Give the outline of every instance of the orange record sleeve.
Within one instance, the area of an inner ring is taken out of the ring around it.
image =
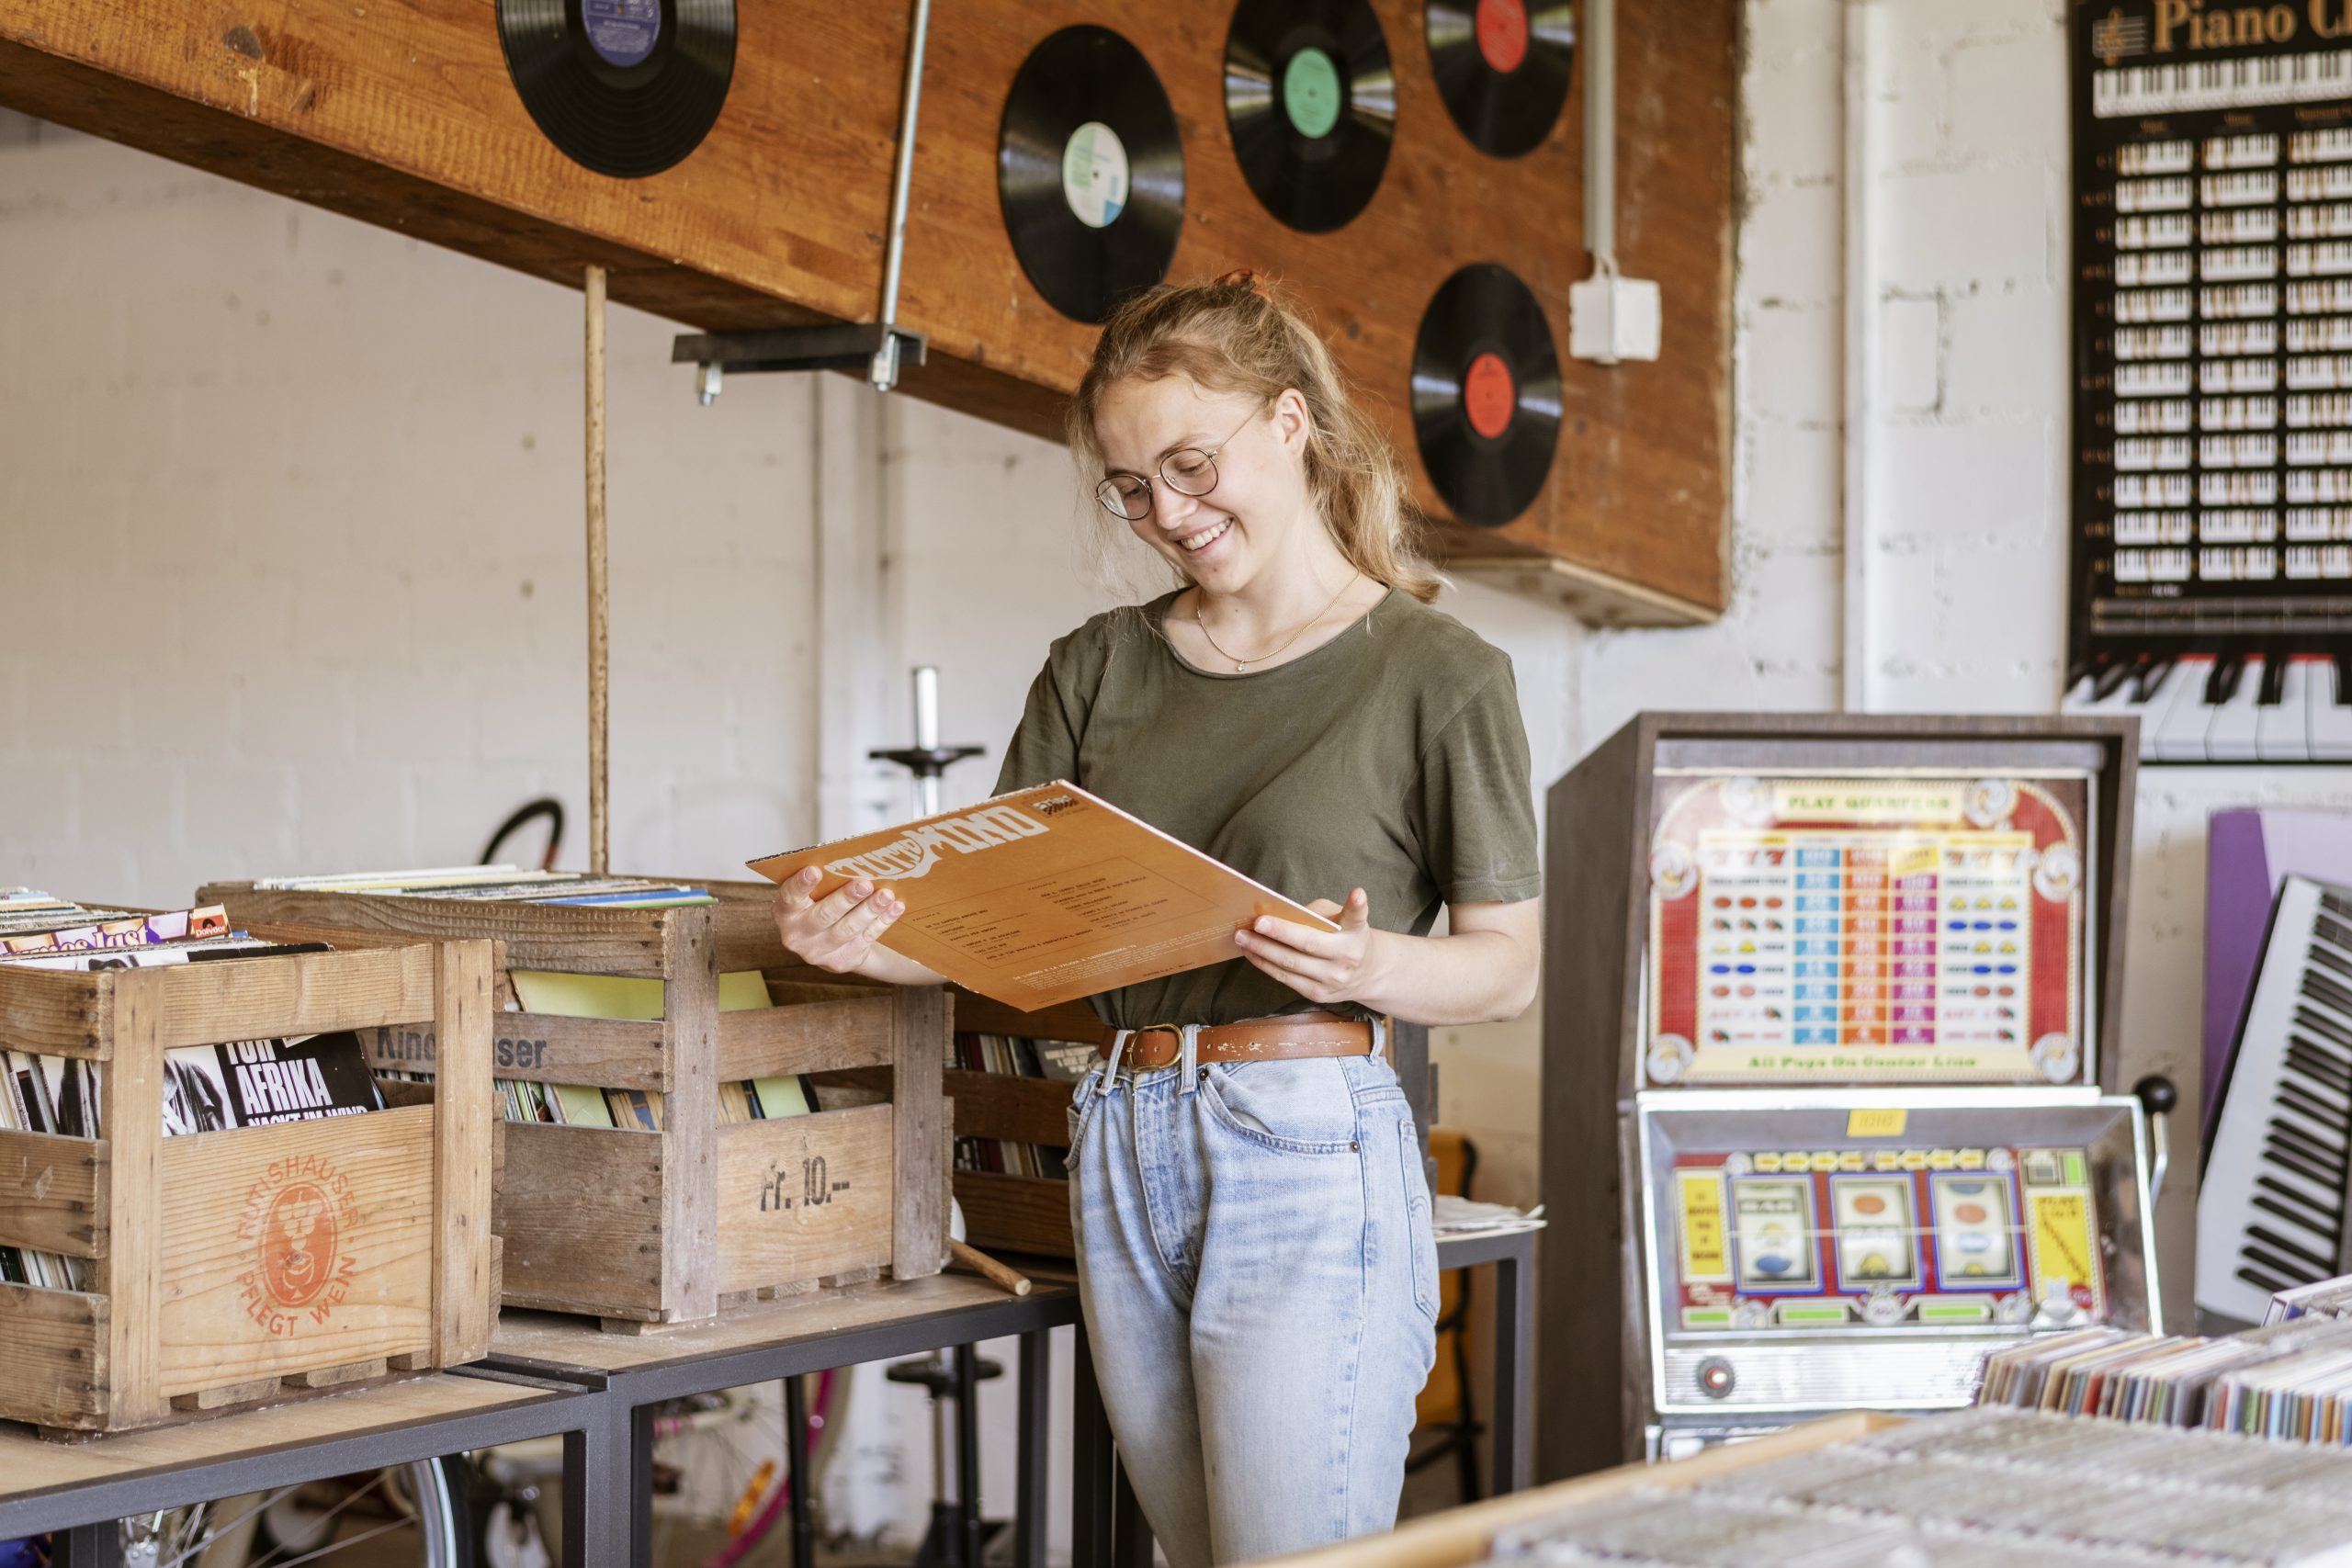
[[[814,864],[823,873],[814,896],[821,897],[861,877],[892,887],[907,908],[880,942],[966,988],[1025,1011],[1235,958],[1234,933],[1259,917],[1276,917],[1332,932],[1337,924],[1069,783],[1057,781],[899,827],[749,862],[752,870],[780,883]]]

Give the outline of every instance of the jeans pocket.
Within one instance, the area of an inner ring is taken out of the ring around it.
[[[1410,1252],[1415,1305],[1433,1324],[1439,1309],[1438,1261],[1433,1225],[1432,1202],[1427,1182],[1417,1130],[1413,1120],[1408,1115],[1396,1122],[1406,1204],[1407,1245]]]
[[[1202,1076],[1196,1088],[1216,1124],[1251,1145],[1281,1153],[1317,1155],[1345,1154],[1356,1151],[1356,1111],[1349,1084],[1335,1059],[1304,1058],[1210,1066]]]

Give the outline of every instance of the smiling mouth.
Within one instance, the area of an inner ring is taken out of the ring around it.
[[[1232,526],[1231,519],[1227,520],[1173,541],[1180,549],[1187,553],[1196,553],[1224,536]]]

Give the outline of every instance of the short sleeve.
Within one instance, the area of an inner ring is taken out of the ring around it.
[[[1506,660],[1447,723],[1424,751],[1419,770],[1420,838],[1428,857],[1428,870],[1448,905],[1521,901],[1538,897],[1542,884],[1532,791],[1530,752],[1510,670]]]
[[[1078,732],[1073,715],[1063,698],[1054,663],[1050,660],[1032,682],[1022,717],[1006,747],[994,794],[1001,795],[1061,779],[1074,783],[1078,750]]]

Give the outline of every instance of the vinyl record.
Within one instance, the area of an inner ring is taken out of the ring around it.
[[[1396,88],[1386,41],[1369,0],[1238,0],[1228,34],[1224,64],[1225,105],[1237,160],[1258,199],[1283,222],[1306,232],[1326,232],[1346,224],[1371,201],[1385,170],[1394,132]]]
[[[1425,27],[1433,73],[1449,113],[1464,134],[1479,149],[1498,157],[1517,157],[1535,148],[1549,134],[1565,104],[1576,40],[1575,13],[1567,0],[1426,0]]]
[[[1126,39],[1098,26],[1063,28],[1042,41],[1023,62],[1008,93],[1000,130],[998,171],[1002,214],[1014,251],[1033,285],[1056,309],[1080,321],[1101,323],[1125,297],[1163,278],[1175,250],[1183,212],[1184,169],[1182,145],[1170,102],[1149,63]]]
[[[679,163],[699,144],[721,111],[730,83],[736,45],[734,0],[496,0],[497,24],[509,73],[525,106],[542,131],[567,155],[596,173],[625,179],[650,175]]]
[[[1458,270],[1433,294],[1416,336],[1409,400],[1417,441],[1425,468],[1450,511],[1465,523],[1498,527],[1521,515],[1542,491],[1555,458],[1561,420],[1562,390],[1555,343],[1540,303],[1519,277],[1499,265],[1479,262]]]

